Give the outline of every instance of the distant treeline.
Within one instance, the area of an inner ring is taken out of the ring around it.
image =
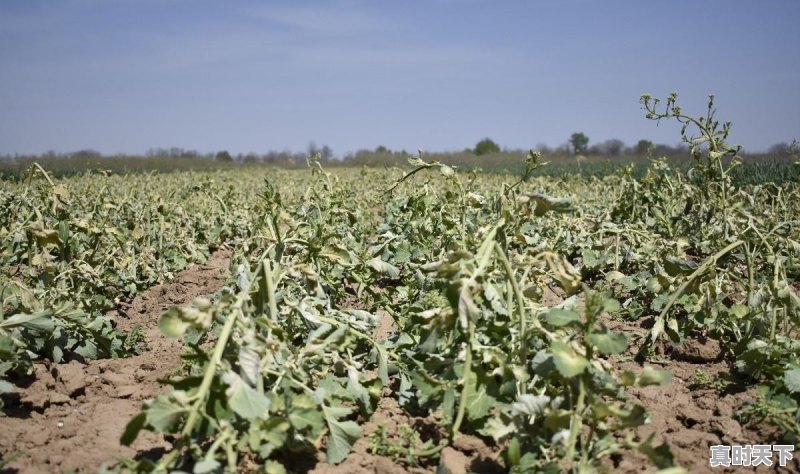
[[[381,146],[373,150],[362,150],[337,158],[329,147],[318,148],[312,145],[306,152],[273,151],[262,154],[255,153],[232,155],[226,151],[209,154],[179,148],[153,149],[140,156],[122,155],[104,156],[92,150],[61,154],[50,152],[40,155],[0,156],[0,179],[21,179],[34,163],[38,163],[57,178],[88,171],[110,173],[168,172],[186,170],[206,170],[245,166],[305,167],[307,156],[318,154],[326,167],[352,166],[366,167],[407,166],[412,154],[406,151],[393,151]],[[642,175],[653,158],[666,157],[672,166],[687,170],[693,162],[685,146],[655,145],[628,147],[610,140],[586,149],[585,154],[576,155],[568,147],[550,148],[540,145],[537,149],[549,164],[537,173],[544,175],[579,174],[586,176],[602,176],[618,172],[622,167],[633,165],[633,174]],[[800,170],[794,150],[787,145],[776,145],[765,153],[742,153],[743,164],[733,176],[740,183],[797,181]],[[527,150],[503,150],[486,154],[476,154],[473,149],[459,152],[421,153],[424,160],[441,162],[463,170],[480,170],[489,172],[517,174],[523,171]]]

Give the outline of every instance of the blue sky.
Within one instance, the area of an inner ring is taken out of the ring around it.
[[[530,148],[542,143],[558,147],[575,131],[584,131],[594,143],[615,137],[632,144],[642,137],[673,145],[679,141],[679,127],[646,121],[637,99],[644,91],[660,97],[677,90],[684,110],[703,113],[708,92],[717,94],[718,118],[734,121],[732,141],[754,151],[800,137],[800,0],[618,1],[560,0],[526,1],[477,0],[288,2],[284,1],[125,0],[0,1],[0,153],[34,153],[92,148],[105,153],[144,153],[148,148],[177,146],[207,152],[224,149],[239,153],[305,149],[310,141],[331,146],[336,154],[384,145],[392,149],[461,150],[487,136],[508,148]]]

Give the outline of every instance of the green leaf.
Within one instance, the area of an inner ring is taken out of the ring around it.
[[[559,341],[554,341],[549,348],[553,356],[553,360],[557,369],[562,376],[568,378],[576,376],[582,373],[588,365],[588,361],[583,357],[575,353],[573,349],[566,343]]]
[[[569,310],[555,308],[548,311],[544,317],[546,322],[552,326],[559,327],[564,326],[581,321],[581,316],[577,312]]]
[[[229,372],[222,377],[228,387],[226,391],[230,408],[238,415],[247,420],[253,420],[260,417],[265,419],[268,414],[270,406],[270,401],[265,395],[258,392],[249,385],[240,377],[233,372]]]
[[[314,437],[320,432],[324,431],[324,420],[322,414],[315,408],[294,408],[294,406],[289,415],[289,421],[296,430],[303,431],[309,429],[312,431]]]
[[[800,367],[795,369],[789,370],[784,373],[783,378],[784,383],[789,391],[793,393],[800,392]]]
[[[600,351],[605,354],[618,354],[624,352],[627,347],[627,341],[625,335],[620,333],[616,333],[609,331],[593,333],[588,336],[588,341]]]
[[[496,399],[488,394],[484,383],[479,383],[477,375],[470,371],[467,382],[471,385],[466,402],[466,408],[467,418],[472,421],[484,418],[488,415],[491,408],[497,405]]]
[[[331,464],[338,464],[346,458],[356,440],[360,438],[362,431],[358,424],[352,421],[339,421],[338,419],[347,415],[350,413],[350,409],[339,407],[330,407],[323,405],[322,407],[329,432],[326,457],[326,461]]]
[[[185,392],[176,391],[157,397],[146,410],[146,415],[147,423],[158,431],[167,434],[173,433],[177,431],[184,416],[187,412],[187,400]]]
[[[88,359],[99,359],[99,354],[97,345],[93,342],[88,340],[84,340],[82,345],[79,346],[74,349],[74,352]]]

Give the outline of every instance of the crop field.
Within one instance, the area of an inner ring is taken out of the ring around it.
[[[549,173],[539,154],[531,151],[518,174],[475,173],[416,156],[403,168],[326,168],[312,155],[305,169],[254,168],[121,175],[93,172],[58,179],[36,164],[23,176],[0,185],[0,472],[157,472],[374,473],[685,472],[727,472],[708,465],[713,445],[767,445],[772,466],[798,471],[797,459],[786,459],[798,442],[800,389],[800,186],[794,164],[794,180],[749,182],[734,181],[738,151],[726,144],[728,125],[713,120],[712,103],[705,120],[685,117],[671,97],[664,105],[642,98],[650,118],[683,121],[694,164],[688,172],[656,159],[643,174],[624,169],[599,177]]]

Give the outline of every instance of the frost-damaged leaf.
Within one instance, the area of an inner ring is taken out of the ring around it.
[[[783,376],[783,380],[788,390],[794,393],[800,392],[800,369],[793,369],[785,372]]]
[[[252,386],[256,384],[259,376],[260,358],[258,351],[253,345],[245,345],[240,347],[238,360],[240,367],[240,373],[247,383]]]
[[[45,228],[43,222],[37,221],[26,228],[42,247],[49,245],[59,245],[59,236],[57,230]]]
[[[521,414],[529,416],[542,414],[550,402],[551,398],[545,395],[540,395],[524,394],[517,397],[517,401],[512,404],[512,414]]]
[[[44,311],[31,314],[16,314],[0,322],[0,328],[5,329],[9,329],[19,326],[38,331],[49,332],[54,330],[54,323],[52,319],[53,313],[49,310]]]
[[[730,307],[729,311],[735,317],[740,319],[746,317],[749,312],[748,307],[742,304],[737,303]]]
[[[623,386],[640,387],[644,387],[654,385],[663,385],[669,383],[673,377],[669,371],[655,369],[650,366],[645,366],[642,371],[638,376],[632,371],[625,371],[620,376],[620,382]]]
[[[331,464],[337,464],[346,458],[350,451],[354,442],[361,436],[362,431],[358,424],[352,421],[339,421],[338,419],[350,414],[351,410],[343,407],[330,407],[323,405],[323,412],[329,431],[326,461]]]
[[[539,193],[527,193],[526,195],[536,202],[536,207],[534,211],[534,216],[541,216],[548,212],[556,212],[560,213],[573,211],[572,202],[567,198],[558,198]]]
[[[345,266],[350,266],[356,263],[358,260],[353,253],[343,246],[339,244],[333,244],[325,247],[319,254],[319,256],[327,259],[335,263],[338,263]]]
[[[485,436],[490,436],[497,442],[501,440],[510,434],[516,431],[516,428],[513,423],[505,423],[497,417],[493,417],[488,420],[484,428],[480,429],[479,433]]]
[[[605,354],[618,354],[624,352],[627,347],[627,341],[624,334],[611,332],[606,330],[607,331],[590,334],[587,339],[593,345],[601,352]]]
[[[583,372],[588,365],[588,361],[583,357],[575,353],[573,349],[566,343],[559,341],[555,341],[551,344],[550,351],[553,356],[553,360],[557,369],[561,375],[568,378],[573,377]]]
[[[217,471],[220,467],[220,463],[214,459],[205,459],[195,464],[193,470],[193,474],[205,474]]]
[[[195,308],[189,307],[183,308],[177,307],[173,307],[163,314],[159,322],[159,327],[163,334],[168,337],[181,337],[190,326],[202,328],[207,328],[210,324],[212,315],[210,311],[201,311]]]
[[[373,407],[371,400],[370,391],[361,384],[359,370],[352,366],[347,368],[348,376],[348,381],[346,387],[349,396],[359,403],[360,406],[368,413],[373,413]]]
[[[504,306],[499,294],[493,284],[489,283],[483,284],[484,292],[484,296],[490,303],[493,311],[498,314],[503,315],[509,315],[507,308]]]
[[[244,380],[233,372],[230,371],[223,376],[223,381],[229,386],[225,393],[228,397],[228,404],[233,411],[240,416],[248,420],[253,420],[260,417],[266,417],[270,407],[270,401],[265,395],[258,392],[247,384]]]
[[[479,310],[476,305],[473,298],[473,292],[478,285],[472,279],[462,279],[458,299],[458,319],[464,330],[466,330],[468,326],[468,320],[476,318],[479,313]]]
[[[379,273],[387,275],[391,278],[398,278],[400,274],[400,270],[393,265],[380,259],[379,257],[375,257],[367,262],[370,266],[372,268]]]
[[[389,376],[388,369],[389,365],[388,360],[388,354],[385,348],[379,343],[375,345],[377,353],[378,367],[378,377],[385,386],[389,383]]]
[[[278,462],[273,460],[267,460],[264,467],[266,474],[286,474],[287,472],[284,466]]]

